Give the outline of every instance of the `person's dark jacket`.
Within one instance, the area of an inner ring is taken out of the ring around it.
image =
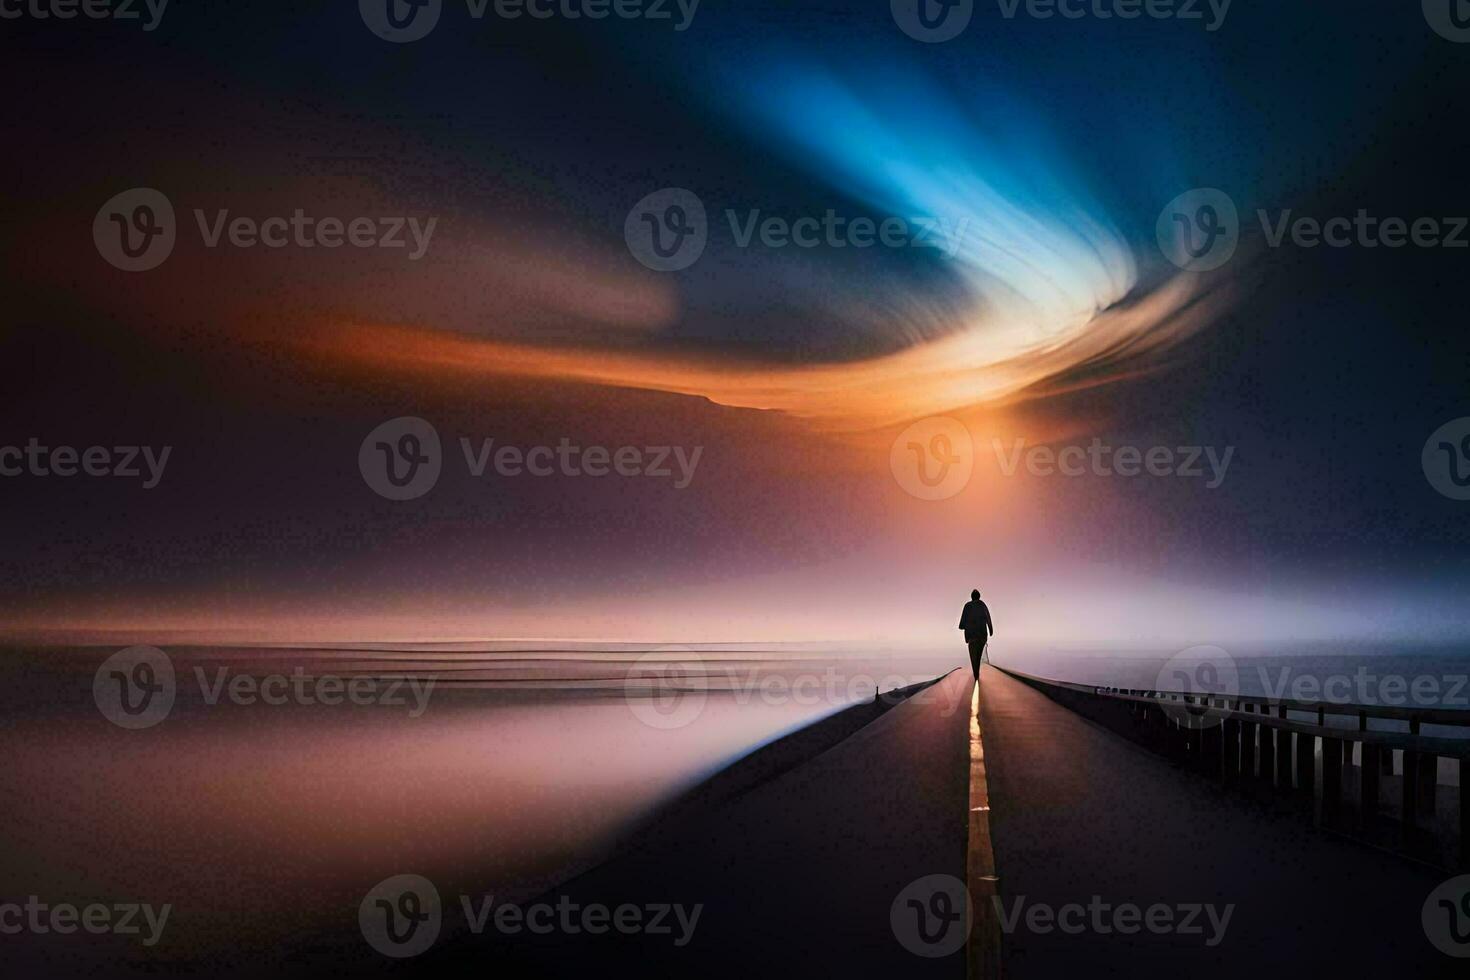
[[[958,628],[964,630],[966,643],[983,642],[994,632],[990,613],[987,606],[982,600],[975,599],[967,602],[963,609]]]

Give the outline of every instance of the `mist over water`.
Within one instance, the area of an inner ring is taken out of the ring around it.
[[[353,648],[168,648],[178,690],[166,718],[145,730],[125,730],[104,717],[93,697],[94,674],[116,647],[0,651],[0,749],[11,762],[0,773],[9,820],[4,875],[13,894],[46,893],[174,905],[166,947],[126,955],[186,961],[235,944],[264,957],[281,957],[356,928],[356,906],[368,888],[392,873],[424,874],[446,891],[525,899],[598,860],[656,808],[758,746],[858,701],[938,675],[950,666],[931,658],[845,657],[811,651],[674,646],[652,651],[655,662],[680,664],[666,685],[629,682],[649,648],[632,645],[498,643]],[[321,678],[374,678],[379,686],[356,703]],[[69,943],[58,955],[86,958],[98,947]]]

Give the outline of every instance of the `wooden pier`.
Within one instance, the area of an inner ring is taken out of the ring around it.
[[[1011,675],[1085,717],[1227,785],[1264,797],[1295,802],[1327,828],[1450,870],[1470,870],[1470,711],[1427,707],[1408,707],[1239,696],[1219,696],[1069,683],[1005,669]],[[1459,787],[1438,782],[1439,759],[1451,760],[1458,767]],[[1451,728],[1451,735],[1424,735],[1423,726]],[[1440,826],[1439,815],[1459,810],[1452,827]],[[1386,723],[1406,730],[1383,730]],[[1458,801],[1442,795],[1454,792]]]

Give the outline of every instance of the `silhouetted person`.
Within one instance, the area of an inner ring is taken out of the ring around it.
[[[989,637],[994,633],[991,616],[987,605],[981,600],[979,590],[972,590],[971,600],[965,604],[958,626],[964,633],[975,678],[977,681],[982,657]]]

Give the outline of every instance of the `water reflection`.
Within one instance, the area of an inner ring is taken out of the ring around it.
[[[116,936],[44,951],[84,960],[106,949],[129,958],[195,960],[242,948],[270,957],[354,927],[356,905],[367,888],[392,873],[420,873],[451,889],[526,897],[605,854],[623,831],[658,804],[768,740],[873,694],[943,672],[920,662],[778,649],[587,647],[573,650],[501,645],[496,649],[324,649],[168,648],[177,694],[165,720],[134,732],[108,722],[93,700],[92,676],[113,649],[11,651],[0,656],[7,722],[0,735],[8,762],[0,776],[11,825],[3,872],[12,894],[53,895],[53,900],[173,903],[167,941],[151,949],[112,949]],[[697,712],[686,710],[690,690],[701,697]],[[661,672],[667,663],[680,664],[678,678]]]

